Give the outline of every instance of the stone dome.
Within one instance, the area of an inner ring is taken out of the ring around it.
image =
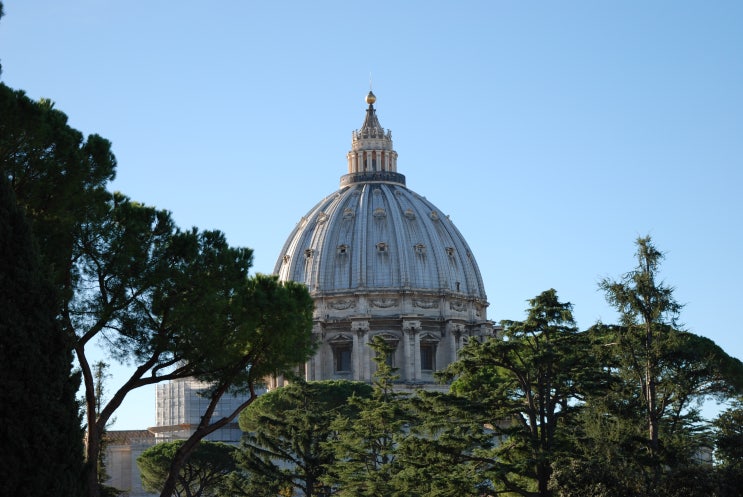
[[[306,284],[315,297],[369,291],[415,291],[436,294],[449,294],[485,302],[486,296],[481,276],[475,260],[464,238],[448,217],[444,215],[429,201],[399,183],[364,181],[352,183],[322,200],[305,215],[289,237],[275,269],[282,280],[292,280]]]
[[[288,238],[274,268],[280,279],[305,283],[315,301],[315,333],[320,346],[317,356],[306,366],[307,380],[339,378],[370,380],[374,367],[366,344],[374,334],[381,334],[398,348],[392,359],[399,368],[403,383],[418,384],[433,382],[432,371],[444,367],[456,358],[456,352],[470,336],[491,335],[493,326],[486,318],[487,300],[481,275],[474,257],[464,238],[447,216],[428,200],[407,188],[405,176],[397,172],[397,155],[392,146],[391,133],[380,126],[373,104],[377,100],[370,91],[365,121],[360,129],[352,133],[352,149],[347,155],[348,173],[342,176],[339,190],[320,201],[301,219]]]

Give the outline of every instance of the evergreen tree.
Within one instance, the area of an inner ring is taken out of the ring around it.
[[[673,289],[659,280],[659,270],[663,255],[653,244],[649,237],[637,239],[637,266],[618,281],[603,279],[600,284],[609,302],[619,311],[620,321],[618,326],[597,325],[594,329],[607,363],[611,367],[620,389],[613,394],[614,405],[607,405],[607,413],[621,418],[637,420],[638,428],[646,433],[636,439],[643,447],[645,454],[635,453],[632,457],[645,463],[651,470],[650,486],[659,483],[665,467],[677,468],[689,464],[701,446],[711,444],[703,432],[705,427],[700,411],[701,402],[709,398],[726,400],[739,394],[743,388],[743,363],[727,354],[709,339],[678,329],[677,318],[682,307],[673,296]]]
[[[331,424],[331,428],[338,433],[338,437],[329,443],[335,454],[335,462],[327,467],[328,479],[334,484],[338,497],[361,497],[392,496],[395,491],[394,478],[401,468],[397,459],[398,446],[407,434],[410,414],[401,400],[402,394],[394,391],[394,383],[397,378],[396,369],[387,364],[387,357],[394,349],[379,336],[375,336],[370,344],[375,353],[374,359],[377,369],[374,375],[372,398],[352,397],[348,402],[358,412],[354,417],[340,416]]]
[[[550,496],[549,486],[553,463],[567,448],[565,426],[572,420],[587,392],[598,381],[599,373],[590,356],[585,354],[587,338],[578,332],[572,316],[572,304],[559,302],[555,289],[551,289],[530,300],[526,321],[502,321],[503,330],[502,337],[490,339],[483,343],[472,342],[460,352],[460,359],[448,367],[447,375],[457,378],[452,388],[455,393],[483,407],[481,423],[490,427],[496,444],[492,450],[473,453],[489,460],[482,477],[491,481],[497,490],[525,496]]]
[[[326,468],[335,462],[335,456],[327,443],[337,435],[330,427],[332,421],[339,416],[352,418],[354,414],[352,406],[348,402],[350,397],[367,398],[371,395],[371,386],[363,382],[340,381],[306,382],[297,378],[291,384],[264,394],[240,414],[240,427],[245,432],[237,458],[240,466],[246,475],[245,481],[252,485],[267,478],[282,488],[292,489],[293,494],[309,497],[328,495],[330,487],[325,480]]]
[[[494,446],[495,440],[492,432],[482,420],[479,403],[457,395],[436,392],[420,391],[409,399],[412,411],[409,435],[401,440],[397,452],[400,469],[394,480],[395,495],[410,497],[478,497],[486,495],[492,486],[484,475],[491,462],[488,452]]]
[[[699,455],[710,450],[713,444],[707,421],[701,416],[701,405],[706,399],[727,400],[738,395],[743,385],[743,363],[727,354],[709,339],[676,328],[676,320],[681,307],[673,298],[673,289],[658,281],[659,264],[663,257],[648,237],[637,240],[638,266],[617,282],[605,278],[600,285],[607,294],[607,299],[620,311],[620,325],[597,324],[587,332],[592,341],[591,355],[597,359],[609,376],[602,390],[588,397],[576,423],[572,424],[574,449],[555,464],[552,485],[556,495],[683,496],[727,495],[720,492],[726,478],[722,473],[699,463]]]
[[[716,429],[716,456],[721,463],[727,466],[738,468],[743,471],[743,399],[736,399],[731,406],[721,413],[715,420],[714,425]]]
[[[658,271],[663,255],[652,243],[650,236],[637,239],[637,265],[635,269],[625,274],[619,282],[606,278],[600,282],[600,288],[604,290],[608,302],[617,309],[620,314],[621,333],[617,336],[619,345],[626,354],[629,368],[641,390],[650,457],[657,457],[659,453],[660,423],[665,407],[659,398],[658,385],[661,368],[661,356],[669,347],[674,337],[669,334],[670,326],[674,325],[682,306],[678,304],[673,296],[673,288],[667,286],[662,282],[657,281]]]
[[[30,229],[4,176],[0,176],[0,368],[0,442],[4,455],[0,473],[4,494],[31,496],[79,496],[83,492],[80,484],[83,465],[82,430],[75,394],[79,385],[79,377],[72,374],[70,345],[58,328],[56,317],[56,294],[40,262]]]

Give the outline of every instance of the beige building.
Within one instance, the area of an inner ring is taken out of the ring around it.
[[[105,440],[105,456],[106,468],[109,478],[105,484],[125,492],[128,497],[147,497],[155,495],[144,491],[136,460],[145,450],[155,444],[155,435],[147,430],[122,430],[107,432]]]

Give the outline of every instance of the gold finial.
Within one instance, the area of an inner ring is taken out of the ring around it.
[[[366,103],[370,104],[370,105],[375,103],[376,99],[376,97],[371,90],[370,90],[367,96],[366,97]]]

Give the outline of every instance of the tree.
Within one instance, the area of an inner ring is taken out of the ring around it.
[[[249,483],[260,477],[268,478],[283,488],[291,488],[294,495],[315,496],[328,495],[329,488],[324,479],[327,467],[335,462],[335,455],[326,444],[337,435],[329,426],[337,416],[352,417],[354,413],[348,398],[368,398],[371,394],[371,386],[363,382],[339,381],[306,382],[298,378],[293,383],[262,395],[240,414],[240,427],[245,433],[238,458],[239,464],[249,476]]]
[[[83,468],[82,432],[75,394],[79,385],[79,376],[72,374],[72,357],[66,337],[59,330],[56,319],[55,292],[39,261],[38,252],[22,211],[17,205],[5,177],[0,176],[0,362],[0,443],[4,452],[0,473],[4,494],[29,496],[58,495],[82,496],[80,481]]]
[[[238,412],[210,423],[217,400],[234,389],[250,392],[263,373],[288,369],[305,361],[312,351],[311,332],[312,301],[304,286],[280,283],[268,276],[247,277],[253,255],[249,249],[230,248],[219,231],[178,230],[168,212],[137,204],[120,193],[108,194],[106,184],[114,175],[115,161],[107,141],[92,134],[85,142],[79,132],[67,126],[67,118],[48,101],[32,102],[22,93],[0,85],[0,165],[32,223],[33,231],[44,248],[43,262],[60,291],[56,309],[62,330],[79,363],[85,389],[87,435],[85,480],[91,496],[98,495],[96,463],[102,434],[108,421],[132,389],[177,378],[194,377],[211,382],[210,406],[191,439],[180,448],[173,466],[174,472],[200,439],[232,420]],[[97,413],[94,374],[87,357],[91,345],[107,344],[114,359],[134,365],[133,373]]]
[[[737,398],[730,403],[729,407],[719,414],[713,422],[714,429],[715,457],[718,463],[716,470],[720,489],[718,494],[723,497],[743,497],[743,488],[740,484],[743,479],[743,399]]]
[[[728,355],[709,339],[677,329],[676,323],[681,307],[673,298],[673,289],[657,281],[661,255],[648,236],[637,240],[637,267],[624,275],[620,282],[603,279],[599,285],[606,293],[607,299],[620,312],[620,325],[598,324],[587,331],[592,340],[591,356],[596,357],[608,375],[603,389],[588,398],[573,428],[575,438],[574,451],[560,460],[552,483],[557,495],[582,495],[580,488],[589,489],[597,495],[649,495],[664,496],[719,495],[720,474],[698,463],[698,456],[713,445],[707,425],[701,414],[702,402],[711,398],[724,401],[736,396],[743,385],[743,363]]]
[[[652,457],[657,457],[659,450],[660,423],[665,407],[659,400],[657,388],[660,374],[660,357],[668,347],[671,338],[667,333],[675,323],[682,306],[673,298],[673,288],[657,281],[659,267],[664,255],[655,248],[650,237],[641,237],[636,241],[637,249],[636,255],[637,265],[635,269],[625,274],[619,282],[607,278],[602,280],[599,285],[605,293],[607,301],[619,312],[622,331],[618,336],[619,345],[629,361],[629,368],[641,389],[649,444],[648,448]]]
[[[492,431],[483,423],[478,403],[454,394],[425,391],[419,391],[408,399],[411,407],[409,434],[401,440],[397,452],[400,471],[395,475],[394,484],[396,495],[411,497],[480,497],[487,494],[492,487],[484,474],[492,461],[488,456],[482,457],[495,443]]]
[[[335,462],[327,466],[328,478],[337,490],[337,495],[341,497],[355,497],[387,495],[393,495],[394,489],[393,479],[399,470],[397,459],[397,448],[405,435],[409,420],[409,412],[401,401],[401,394],[394,391],[394,381],[398,378],[393,368],[385,362],[388,354],[393,351],[392,346],[387,344],[381,336],[375,336],[370,344],[375,353],[375,361],[377,369],[374,375],[372,398],[351,397],[349,403],[358,413],[353,416],[338,416],[330,426],[338,433],[338,437],[328,442],[335,454]]]
[[[76,341],[75,333],[61,319],[63,310],[71,301],[78,278],[75,266],[74,246],[82,225],[96,217],[104,206],[108,195],[105,190],[106,183],[114,177],[115,160],[110,150],[110,143],[97,135],[90,135],[86,141],[80,132],[68,126],[66,115],[54,109],[50,100],[32,101],[21,91],[15,91],[0,83],[0,174],[10,185],[31,226],[31,230],[40,250],[41,270],[56,289],[51,302],[53,316],[58,318],[60,339],[69,355]],[[71,435],[80,429],[68,431]]]
[[[490,463],[484,474],[503,490],[525,496],[551,496],[548,486],[552,470],[551,464],[565,448],[564,443],[565,436],[559,431],[575,414],[587,391],[596,380],[597,370],[585,353],[587,338],[578,332],[572,316],[572,304],[559,302],[555,289],[550,289],[530,300],[526,321],[502,321],[503,330],[502,337],[490,339],[483,343],[472,342],[461,351],[460,358],[448,368],[446,375],[456,380],[452,387],[454,393],[483,406],[482,423],[492,427],[494,437],[498,442],[489,453]]]
[[[725,400],[737,390],[742,372],[739,361],[727,355],[709,339],[673,329],[666,331],[669,339],[666,348],[658,358],[659,376],[656,383],[659,405],[665,406],[659,421],[659,452],[653,456],[648,449],[645,398],[636,381],[636,374],[628,369],[630,362],[619,345],[619,336],[627,331],[621,326],[598,324],[588,331],[595,343],[590,352],[610,374],[605,386],[588,397],[576,419],[569,427],[572,431],[572,450],[555,462],[551,486],[556,496],[573,496],[588,495],[681,497],[735,495],[724,490],[733,473],[701,463],[699,457],[712,447],[713,441],[706,422],[701,416],[700,407],[703,400],[710,397]]]
[[[106,398],[106,382],[112,375],[108,372],[110,365],[103,361],[97,361],[93,366],[93,372],[96,403],[96,417],[99,417]],[[107,439],[104,432],[101,437],[100,453],[98,459],[98,466],[97,470],[99,491],[102,496],[116,496],[122,492],[113,487],[106,486],[105,483],[110,477],[107,471],[106,451]],[[107,425],[106,428],[115,422],[113,418]]]
[[[716,456],[723,465],[739,468],[743,471],[743,400],[737,398],[736,401],[715,419],[714,424],[716,431]]]
[[[20,206],[24,209],[39,247],[42,262],[58,289],[58,313],[64,307],[63,303],[71,299],[76,277],[73,250],[82,226],[104,213],[110,196],[106,189],[107,185],[115,176],[116,159],[111,151],[111,143],[94,133],[85,139],[79,131],[69,126],[67,116],[55,108],[50,100],[31,101],[22,90],[14,90],[0,83],[0,173],[8,178]]]
[[[613,357],[614,370],[624,385],[625,393],[636,400],[644,422],[649,463],[655,467],[655,482],[660,476],[660,463],[673,465],[677,461],[688,460],[697,449],[687,441],[694,441],[693,432],[702,421],[699,410],[702,401],[711,397],[721,400],[733,397],[743,388],[743,363],[729,356],[712,341],[677,328],[677,319],[682,306],[673,298],[673,288],[658,281],[658,274],[663,255],[653,244],[649,236],[637,239],[637,266],[618,281],[603,279],[600,283],[608,302],[618,310],[620,317],[620,326],[596,328],[605,336],[604,347]],[[685,452],[679,442],[687,444]]]
[[[259,275],[246,281],[231,298],[229,312],[223,329],[213,326],[193,331],[188,338],[195,340],[188,345],[182,356],[187,368],[196,368],[191,375],[212,385],[208,392],[209,404],[194,432],[177,451],[171,465],[170,476],[166,481],[161,496],[167,497],[171,495],[179,468],[199,441],[233,420],[240,412],[257,398],[256,385],[269,375],[287,374],[299,364],[303,363],[315,352],[311,334],[314,303],[305,286],[294,282],[279,282],[277,276]],[[213,422],[212,416],[222,396],[231,392],[250,393],[249,398],[232,412]],[[220,314],[210,314],[213,319]]]
[[[235,468],[234,454],[238,448],[228,444],[217,442],[201,441],[191,453],[179,471],[173,497],[211,497],[219,494],[227,477]],[[183,445],[184,441],[180,440],[172,442],[160,443],[145,450],[137,459],[137,466],[140,472],[144,489],[149,492],[161,492],[168,477],[171,462],[179,448]]]

